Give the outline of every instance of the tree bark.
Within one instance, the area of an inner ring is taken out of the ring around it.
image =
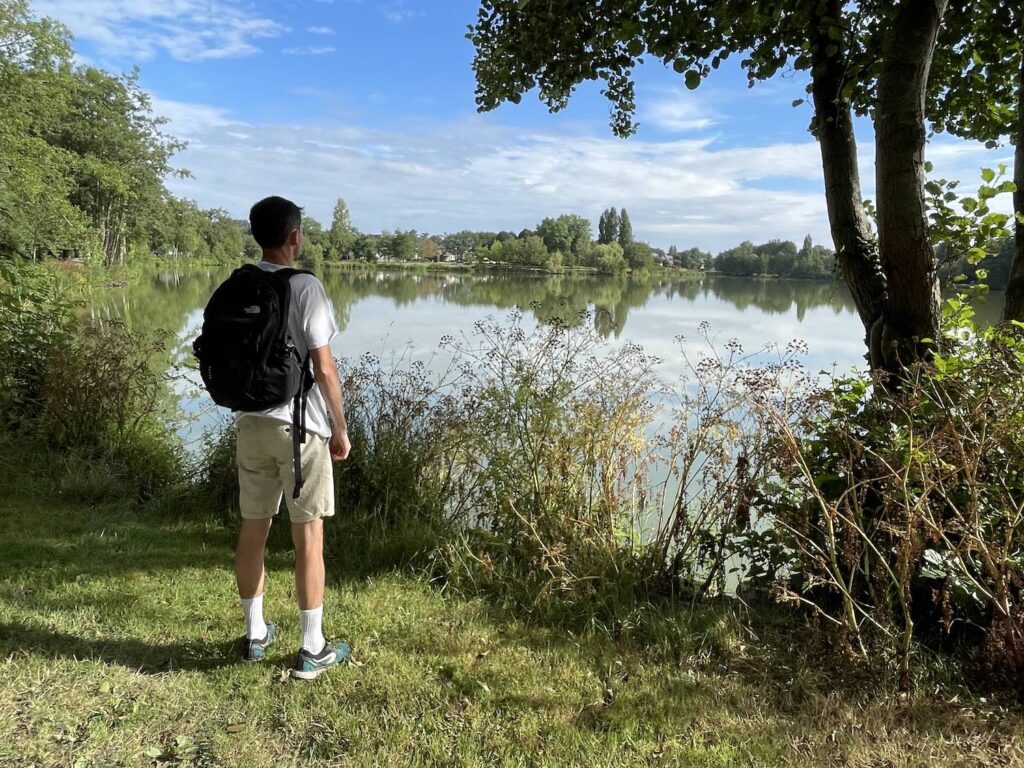
[[[883,369],[891,373],[900,373],[906,365],[929,356],[934,345],[926,339],[936,340],[939,334],[940,292],[934,253],[929,237],[924,191],[925,95],[931,61],[941,20],[948,0],[904,0],[900,6],[884,47],[875,118],[877,210],[881,264],[887,280],[888,294],[880,335]]]
[[[854,298],[855,305],[864,328],[869,363],[873,370],[881,365],[880,351],[872,341],[872,329],[878,326],[883,316],[887,292],[886,280],[880,265],[877,242],[864,208],[860,185],[856,143],[849,100],[843,96],[848,69],[846,41],[838,41],[828,34],[829,26],[839,23],[842,16],[842,0],[828,0],[825,13],[811,34],[813,59],[812,96],[815,112],[813,132],[818,140],[822,157],[828,217],[839,269]]]
[[[1006,300],[1003,317],[1004,321],[1024,321],[1024,222],[1022,218],[1024,214],[1024,49],[1022,52],[1017,87],[1017,121],[1015,135],[1015,156],[1013,180],[1017,186],[1013,195],[1015,252],[1006,294]],[[1024,12],[1021,12],[1019,22],[1020,34],[1024,36]]]

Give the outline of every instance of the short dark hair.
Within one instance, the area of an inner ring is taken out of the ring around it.
[[[284,245],[291,231],[301,226],[301,208],[291,201],[278,196],[270,196],[259,201],[250,209],[249,220],[252,234],[257,243],[264,249],[276,248]]]

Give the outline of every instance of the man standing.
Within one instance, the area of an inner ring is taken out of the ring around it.
[[[290,518],[296,558],[295,581],[302,636],[301,645],[291,676],[298,679],[313,679],[332,665],[345,661],[351,649],[346,642],[328,642],[322,632],[322,619],[325,576],[323,556],[323,519],[334,515],[333,461],[346,460],[350,448],[338,374],[329,343],[339,331],[330,302],[320,281],[314,275],[301,273],[290,276],[291,300],[288,315],[288,331],[300,358],[310,357],[314,383],[308,394],[305,417],[307,433],[301,448],[301,487],[295,499],[292,492],[296,480],[293,466],[292,415],[290,402],[261,411],[237,412],[237,462],[240,490],[241,527],[235,557],[236,578],[246,625],[243,660],[259,661],[276,634],[275,624],[266,622],[263,613],[264,551],[271,524],[284,495]],[[269,272],[290,268],[302,249],[301,209],[291,201],[275,196],[258,201],[250,211],[251,232],[264,253],[257,267]]]

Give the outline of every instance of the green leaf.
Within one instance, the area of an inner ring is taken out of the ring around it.
[[[699,86],[701,81],[701,76],[699,72],[695,70],[690,70],[686,72],[685,79],[685,84],[688,89],[693,90]]]
[[[673,63],[673,68],[675,72],[681,74],[687,70],[688,64],[685,60],[681,59],[676,59]]]
[[[805,103],[805,99],[800,98],[802,99],[796,99],[792,101],[792,107],[797,107]]]
[[[995,171],[990,168],[983,168],[981,172],[981,176],[986,183],[990,183],[994,180],[996,175]]]

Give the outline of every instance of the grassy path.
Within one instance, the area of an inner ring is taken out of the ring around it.
[[[414,577],[391,575],[341,579],[329,587],[325,620],[329,632],[353,640],[356,663],[304,685],[281,680],[299,639],[290,586],[290,555],[281,548],[268,561],[267,616],[279,622],[284,633],[265,664],[244,665],[235,662],[240,620],[230,567],[230,536],[213,523],[167,521],[109,506],[96,508],[26,494],[0,487],[0,766],[284,766],[537,765],[568,766],[674,765],[700,766],[813,765],[911,766],[1024,764],[1022,716],[991,705],[950,702],[922,694],[897,703],[884,692],[829,694],[827,660],[800,670],[768,655],[758,642],[712,624],[669,663],[610,640],[570,638],[556,631],[528,628],[495,614],[485,603],[447,596]]]

